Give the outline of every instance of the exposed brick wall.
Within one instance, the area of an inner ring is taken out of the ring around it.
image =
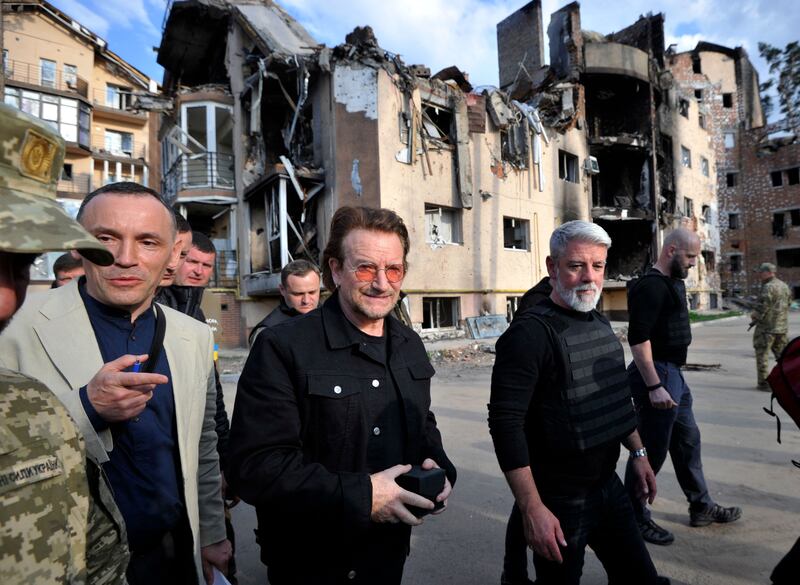
[[[204,295],[202,307],[208,320],[216,320],[216,323],[210,321],[210,324],[215,331],[215,342],[222,348],[230,348],[245,347],[246,343],[241,313],[241,305],[234,291],[209,289]]]

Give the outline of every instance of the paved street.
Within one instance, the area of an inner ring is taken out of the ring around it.
[[[775,442],[775,422],[761,410],[768,404],[768,394],[755,391],[755,365],[746,318],[742,317],[703,324],[693,329],[694,341],[689,354],[690,363],[722,365],[719,371],[688,371],[685,376],[693,390],[695,414],[702,432],[705,473],[714,498],[721,504],[742,506],[744,519],[732,525],[689,528],[687,506],[668,461],[659,476],[659,496],[653,509],[655,519],[677,535],[672,547],[649,547],[660,572],[680,585],[738,585],[767,583],[772,568],[800,534],[800,472],[789,461],[800,456],[800,432],[784,414],[781,446]],[[496,463],[486,423],[491,368],[455,364],[439,366],[433,387],[433,405],[449,453],[460,472],[447,512],[414,530],[411,556],[406,566],[404,585],[441,584],[499,584],[505,524],[513,500]],[[258,559],[258,551],[253,539],[254,512],[243,503],[233,510],[238,538],[237,558],[241,585],[266,584],[266,572]],[[588,552],[583,585],[606,584],[602,569],[592,553]],[[789,337],[800,334],[800,314],[791,314]],[[226,402],[232,403],[235,385],[226,384]]]

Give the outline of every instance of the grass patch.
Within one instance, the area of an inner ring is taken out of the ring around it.
[[[689,318],[692,323],[698,322],[711,321],[728,317],[739,316],[743,314],[741,311],[728,311],[720,313],[698,313],[690,310],[689,314]]]

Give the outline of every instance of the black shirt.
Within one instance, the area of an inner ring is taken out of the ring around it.
[[[689,344],[680,346],[670,345],[668,341],[668,319],[671,313],[686,309],[686,291],[684,281],[680,279],[650,276],[641,278],[631,290],[628,298],[629,320],[628,341],[631,346],[650,341],[654,361],[667,361],[682,367],[686,362]],[[674,293],[668,289],[669,285],[674,288]],[[676,306],[676,299],[682,305]]]
[[[567,383],[563,378],[559,361],[544,325],[536,319],[515,320],[497,342],[495,364],[493,369],[489,410],[489,425],[497,457],[501,468],[504,472],[530,465],[539,492],[554,494],[581,494],[603,482],[614,472],[620,449],[619,442],[613,442],[583,451],[546,449],[542,430],[532,425],[534,409],[540,408],[538,404],[544,393],[561,393]],[[597,318],[592,314],[563,309],[547,298],[540,304],[553,308],[566,318],[588,320]]]

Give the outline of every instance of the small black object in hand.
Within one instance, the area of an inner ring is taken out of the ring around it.
[[[418,465],[414,465],[410,471],[402,475],[398,476],[395,480],[397,484],[404,489],[420,495],[434,502],[435,506],[433,510],[425,509],[414,506],[406,506],[418,519],[432,512],[440,509],[444,507],[444,502],[436,502],[435,497],[444,490],[446,476],[444,470],[440,468],[435,468],[427,470]]]

